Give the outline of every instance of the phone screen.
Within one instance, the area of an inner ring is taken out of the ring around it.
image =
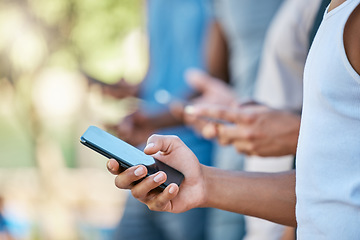
[[[86,131],[80,138],[81,143],[90,148],[94,150],[108,158],[113,158],[118,161],[121,166],[127,168],[137,165],[143,165],[147,167],[148,171],[148,175],[153,174],[159,171],[164,171],[167,175],[167,179],[165,183],[161,185],[161,188],[165,188],[167,186],[171,183],[175,183],[180,185],[184,177],[182,173],[160,161],[159,161],[151,156],[147,155],[142,151],[114,136],[101,129],[94,126],[90,126]]]

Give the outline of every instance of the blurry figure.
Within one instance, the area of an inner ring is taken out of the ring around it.
[[[188,82],[196,89],[203,94],[202,99],[197,99],[197,102],[220,104],[221,105],[230,105],[235,102],[239,98],[244,100],[253,97],[257,74],[266,33],[269,25],[281,4],[284,0],[260,0],[256,1],[246,0],[213,0],[215,16],[216,21],[213,23],[209,42],[216,45],[208,48],[209,54],[209,73],[218,78],[226,78],[228,75],[232,86],[232,90],[222,87],[218,80],[202,73],[188,74]],[[244,217],[241,215],[216,209],[211,209],[209,215],[209,238],[214,240],[223,239],[236,240],[241,239],[245,236]],[[214,158],[214,166],[224,169],[242,170],[244,166],[244,155],[240,155],[232,146],[217,147]],[[227,51],[226,53],[219,53],[220,50]],[[223,72],[229,70],[229,73]],[[224,63],[228,63],[227,67]]]
[[[176,101],[187,101],[194,93],[184,79],[184,73],[187,68],[195,68],[204,69],[204,39],[211,17],[207,0],[159,0],[155,1],[147,1],[148,38],[150,42],[149,67],[147,75],[140,85],[134,86],[129,84],[122,80],[115,84],[107,86],[103,85],[104,93],[117,98],[136,96],[141,99],[139,110],[119,123],[114,129],[118,136],[133,145],[141,147],[152,133],[173,134],[178,136],[200,157],[199,159],[203,164],[210,165],[212,156],[212,143],[197,135],[191,128],[184,126],[182,120],[173,116],[169,109],[169,103]],[[179,214],[152,212],[145,206],[130,196],[126,204],[123,216],[113,239],[154,240],[198,240],[205,239],[206,215],[208,209],[195,209]]]
[[[217,137],[219,142],[223,144],[231,144],[240,152],[255,156],[246,156],[245,171],[251,171],[272,172],[290,170],[295,152],[300,123],[300,116],[302,105],[302,81],[305,62],[310,46],[313,29],[317,29],[319,23],[314,23],[316,14],[320,15],[324,13],[324,8],[319,8],[321,1],[287,0],[273,21],[266,39],[263,56],[257,80],[254,98],[258,101],[283,111],[276,110],[262,105],[242,105],[228,110],[235,113],[226,114],[227,110],[221,109],[215,112],[214,107],[209,108],[207,117],[220,118],[236,122],[238,125],[223,125],[217,129],[204,127],[205,133],[208,137]],[[284,227],[259,219],[246,217],[247,233],[245,239],[270,239],[270,231],[272,239],[280,239]],[[285,234],[291,237],[293,230],[288,228]],[[262,158],[257,156],[282,156]],[[330,1],[323,1],[323,6]],[[287,239],[284,234],[283,239]],[[294,155],[283,156],[288,154]]]
[[[286,0],[273,21],[271,25],[265,42],[263,56],[259,70],[254,97],[256,100],[266,105],[279,110],[288,111],[295,114],[295,117],[290,116],[276,117],[282,115],[278,114],[267,124],[268,131],[289,133],[287,138],[285,134],[281,137],[289,143],[288,152],[281,152],[285,156],[271,157],[247,156],[245,162],[245,171],[261,172],[278,172],[290,170],[293,166],[294,157],[296,150],[298,134],[300,127],[300,115],[302,107],[302,95],[303,73],[306,59],[310,46],[310,33],[321,2],[321,0]],[[269,239],[267,232],[275,232],[278,228],[279,236],[273,239],[280,239],[282,226],[260,219],[252,217],[246,217],[247,230],[255,238],[246,238],[247,240],[254,239]],[[276,137],[268,141],[278,142],[279,137]],[[266,228],[268,231],[256,231],[260,228]],[[271,121],[278,121],[277,128]]]
[[[4,214],[4,201],[1,195],[0,198],[0,240],[12,240],[14,239],[11,235],[7,227],[7,223]]]

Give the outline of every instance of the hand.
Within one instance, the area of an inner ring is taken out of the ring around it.
[[[121,122],[116,125],[107,125],[107,128],[115,133],[115,135],[131,145],[137,146],[141,144],[145,143],[148,138],[155,130],[152,125],[150,120],[144,115],[140,112],[136,112],[121,120]]]
[[[183,173],[185,177],[180,187],[174,183],[170,184],[162,193],[156,190],[157,187],[166,181],[166,174],[161,171],[147,177],[137,184],[135,182],[145,177],[147,173],[146,167],[141,165],[132,167],[123,171],[123,169],[119,169],[119,164],[113,159],[108,161],[107,165],[110,172],[116,175],[115,184],[119,189],[131,189],[132,195],[140,201],[146,204],[151,210],[158,211],[164,211],[178,213],[186,211],[192,208],[201,206],[205,201],[205,183],[202,170],[203,166],[199,164],[198,160],[188,147],[176,136],[168,136],[152,135],[148,140],[147,146],[143,152],[150,155],[176,169]]]
[[[113,84],[103,84],[101,85],[103,94],[111,96],[115,98],[120,99],[128,97],[132,97],[136,96],[138,90],[138,86],[136,85],[129,84],[124,78],[121,78],[121,80]]]
[[[199,96],[190,100],[190,105],[205,104],[230,105],[236,102],[235,94],[229,86],[220,80],[212,77],[204,72],[196,69],[191,69],[186,72],[185,77],[188,83],[199,95]],[[193,116],[185,113],[185,109],[189,102],[187,104],[181,103],[176,102],[171,105],[171,111],[174,116],[178,118],[182,118],[184,122],[188,125],[193,127],[196,131],[202,134],[203,130],[207,126],[207,122]],[[207,138],[212,138],[212,136],[203,135]]]
[[[200,96],[193,99],[193,103],[203,103],[223,105],[230,105],[236,101],[236,97],[235,93],[230,86],[225,83],[221,80],[213,77],[208,74],[207,73],[197,69],[190,69],[186,71],[185,77],[187,82]]]
[[[263,105],[241,105],[235,108],[211,106],[203,107],[199,106],[194,108],[193,113],[196,116],[204,116],[221,119],[234,123],[235,124],[210,124],[216,130],[215,133],[219,143],[224,145],[231,144],[236,148],[238,152],[244,153],[249,155],[270,156],[279,156],[296,153],[296,148],[300,125],[300,116],[284,111],[272,109]]]
[[[184,112],[184,118],[188,119],[187,121],[192,123],[192,127],[205,138],[208,139],[213,139],[218,137],[218,128],[217,130],[218,123],[211,121],[209,117],[205,116],[206,115],[201,116],[197,114],[197,109],[201,109],[206,108],[204,109],[216,107],[220,109],[224,107],[224,108],[228,108],[220,105],[206,104],[197,104],[195,105],[189,105],[185,107]]]

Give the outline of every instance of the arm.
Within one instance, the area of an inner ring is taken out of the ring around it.
[[[119,173],[119,166],[115,160],[108,160],[108,168],[110,172],[117,175],[115,182],[116,186],[122,189],[131,189],[133,196],[148,206],[151,210],[160,211],[164,211],[176,213],[183,212],[196,207],[212,207],[249,215],[292,226],[296,225],[295,214],[295,171],[290,172],[271,174],[237,172],[227,171],[200,165],[196,157],[179,138],[172,136],[164,136],[154,135],[148,139],[148,144],[144,151],[149,154],[182,172],[186,176],[180,188],[175,184],[171,184],[162,192],[158,192],[153,190],[167,179],[164,172],[159,172],[144,179],[140,183],[133,185],[134,182],[146,176],[146,168],[143,166],[135,166]]]
[[[350,16],[345,26],[344,33],[344,45],[347,56],[349,60],[349,61],[356,72],[360,75],[360,6],[357,6],[357,7]],[[338,5],[337,1],[332,1],[330,7],[329,11],[330,10]]]
[[[122,78],[118,81],[116,83],[110,84],[106,83],[87,74],[86,72],[82,71],[82,73],[87,80],[89,84],[99,85],[101,87],[103,94],[114,97],[114,98],[121,99],[128,97],[135,97],[138,95],[139,85],[137,84],[131,84],[127,82],[124,78]]]
[[[229,69],[229,60],[228,62],[229,57],[228,48],[226,38],[220,25],[217,21],[213,21],[210,27],[206,47],[206,60],[208,72],[210,75],[216,78],[221,79],[226,82],[230,82]]]
[[[286,225],[296,226],[295,213],[295,205],[296,201],[295,192],[295,171],[291,171],[282,173],[263,173],[233,172],[207,167],[205,173],[207,186],[205,207],[212,207],[256,217],[262,218],[267,220]]]

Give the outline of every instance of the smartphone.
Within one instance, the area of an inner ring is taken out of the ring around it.
[[[146,154],[142,151],[103,130],[95,126],[89,126],[85,133],[81,136],[80,141],[84,145],[110,159],[111,158],[115,159],[122,167],[127,168],[137,165],[143,165],[147,168],[148,172],[148,176],[155,173],[159,171],[164,171],[167,175],[167,181],[159,186],[162,190],[166,188],[170,183],[176,183],[179,187],[185,176],[181,172],[150,156]]]
[[[229,125],[233,125],[234,123],[221,119],[214,118],[210,117],[203,116],[199,116],[199,118],[205,121],[216,124]]]

